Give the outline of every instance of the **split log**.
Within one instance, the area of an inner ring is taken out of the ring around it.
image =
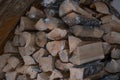
[[[49,80],[49,77],[47,73],[41,72],[43,73],[39,73],[37,76],[37,80]]]
[[[76,65],[81,65],[81,64],[96,60],[101,59],[105,58],[104,57],[104,53],[103,49],[102,44],[101,42],[95,42],[97,43],[93,43],[85,45],[79,47],[73,52],[73,56],[69,59],[70,61],[71,62]]]
[[[19,39],[19,35],[15,35],[12,42],[13,46],[17,47],[20,46]]]
[[[110,50],[112,47],[111,45],[105,42],[104,41],[103,46],[104,54],[107,55],[105,54],[109,54]]]
[[[29,80],[27,76],[25,75],[18,75],[17,79],[15,80]]]
[[[28,12],[26,14],[28,17],[34,20],[37,20],[41,18],[45,18],[45,16],[43,12],[44,11],[40,11],[42,10],[35,8],[37,7],[32,6]]]
[[[6,80],[16,80],[17,72],[13,71],[15,72],[7,72],[5,76],[6,76]]]
[[[30,56],[23,56],[24,64],[27,65],[32,65],[36,64],[36,63],[32,57]]]
[[[71,67],[75,66],[71,63],[63,63],[59,60],[56,60],[55,64],[56,68],[63,71],[68,71]]]
[[[44,47],[47,43],[47,38],[45,32],[37,32],[36,35],[35,41],[37,45],[37,46],[42,47]]]
[[[20,28],[19,26],[20,31],[31,30],[35,30],[34,24],[36,23],[30,19],[26,17],[21,17],[20,24]]]
[[[44,72],[53,71],[54,67],[53,63],[53,59],[52,56],[47,56],[49,57],[44,57],[40,58],[39,62],[39,66],[41,66],[41,68]]]
[[[114,48],[111,52],[111,57],[114,59],[120,59],[120,49],[118,49]]]
[[[4,72],[8,72],[12,70],[13,69],[11,65],[9,64],[7,64],[3,69],[2,71]]]
[[[27,70],[29,66],[28,66],[22,65],[24,66],[20,66],[16,68],[16,72],[22,74],[26,74],[26,70]]]
[[[67,50],[62,50],[64,51],[60,51],[59,54],[58,52],[60,60],[63,62],[68,62],[69,58],[68,60],[69,56],[69,51]]]
[[[79,38],[72,36],[68,36],[69,48],[69,52],[72,53],[77,47],[81,41]]]
[[[70,28],[72,33],[76,36],[81,37],[88,37],[97,38],[101,38],[102,37],[104,32],[98,28],[91,29],[87,28],[83,27],[85,26],[75,25],[77,26],[74,26]]]
[[[41,59],[44,55],[48,55],[48,52],[43,48],[42,48],[37,51],[32,55],[36,62],[39,63],[40,57]]]
[[[53,40],[58,40],[62,39],[66,36],[67,32],[66,30],[63,30],[59,28],[56,28],[54,29],[46,35],[48,39]]]
[[[61,72],[55,69],[56,70],[53,70],[51,75],[50,76],[50,80],[58,79],[63,78],[63,76]]]
[[[8,65],[9,63],[14,70],[18,65],[20,62],[20,60],[18,58],[14,57],[10,57],[8,60]]]
[[[68,80],[83,80],[83,75],[84,69],[76,68],[70,68],[70,79]]]
[[[110,14],[108,6],[104,3],[102,2],[95,2],[95,4],[94,4],[96,8],[96,12],[97,11],[104,14]]]
[[[49,51],[52,56],[56,56],[58,53],[59,52],[63,50],[65,46],[65,42],[67,41],[63,40],[60,40],[62,41],[52,41],[47,43],[46,47],[48,51]]]
[[[4,52],[7,53],[18,53],[18,51],[17,47],[13,46],[12,41],[7,41],[4,48]]]
[[[111,32],[107,34],[102,38],[107,42],[112,44],[117,43],[115,44],[120,44],[120,35],[119,37],[120,33],[116,32]]]

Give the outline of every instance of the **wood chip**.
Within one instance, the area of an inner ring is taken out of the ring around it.
[[[111,52],[111,57],[115,59],[120,59],[120,49],[118,49],[114,48]]]
[[[8,60],[8,64],[10,64],[12,68],[14,68],[15,69],[18,65],[20,62],[20,60],[18,58],[14,57],[10,57]]]
[[[47,42],[47,38],[45,32],[39,32],[37,33],[36,34],[36,38],[35,39],[37,46],[42,47],[44,47],[45,46]]]
[[[65,42],[67,41],[63,40],[60,40],[62,41],[52,41],[47,43],[46,47],[48,51],[49,51],[52,56],[56,56],[58,52],[62,51],[63,50],[65,46]]]
[[[108,6],[104,3],[102,2],[95,2],[96,11],[97,11],[104,14],[110,14]]]
[[[58,40],[62,39],[66,36],[67,32],[66,30],[63,30],[59,28],[56,28],[54,29],[50,32],[47,34],[47,38],[51,40]]]
[[[50,80],[58,79],[63,78],[63,76],[61,72],[55,69],[56,70],[53,70],[51,75],[50,76]]]
[[[74,51],[73,55],[70,59],[70,62],[74,63],[72,64],[80,65],[84,63],[85,63],[96,60],[101,59],[105,58],[104,57],[104,53],[103,49],[102,44],[101,42],[95,42],[97,43],[93,43],[85,45],[79,47]]]
[[[52,56],[47,56],[49,57],[44,57],[40,58],[39,62],[39,66],[41,66],[41,69],[45,72],[52,71],[54,69],[53,60]]]
[[[102,37],[104,32],[98,28],[91,29],[83,27],[83,26],[78,25],[76,26],[71,27],[71,32],[75,35],[81,37],[88,37],[97,38],[101,38]]]
[[[59,52],[59,57],[62,62],[68,62],[69,55],[69,51],[68,50],[64,50]]]
[[[120,44],[120,35],[119,37],[120,33],[116,32],[111,32],[107,34],[102,38],[107,42],[110,43],[114,44],[112,43]]]
[[[68,80],[83,80],[83,75],[84,69],[78,68],[70,68],[70,79]]]
[[[72,53],[77,47],[81,41],[79,38],[72,36],[68,36],[69,48],[69,52]]]
[[[30,56],[23,56],[23,58],[25,65],[32,65],[36,64],[36,63],[32,57]]]
[[[6,76],[6,80],[16,80],[17,73],[15,72],[7,72],[5,76]]]

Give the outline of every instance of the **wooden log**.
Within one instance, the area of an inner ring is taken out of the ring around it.
[[[114,48],[111,52],[111,57],[114,59],[120,59],[120,49]]]
[[[13,71],[15,72],[8,72],[5,74],[6,78],[6,80],[16,80],[17,74],[17,72]]]
[[[68,62],[69,55],[69,51],[67,50],[62,50],[64,51],[60,51],[59,54],[58,52],[60,60],[63,62]]]
[[[31,4],[32,4],[34,0],[6,0],[8,1],[4,1],[4,2],[1,6],[0,4],[1,9],[0,10],[0,54],[2,50],[4,45],[8,38],[8,35],[10,35],[10,32],[13,31],[13,30],[15,27],[21,16],[22,15],[23,15],[26,10],[27,9],[28,9]]]

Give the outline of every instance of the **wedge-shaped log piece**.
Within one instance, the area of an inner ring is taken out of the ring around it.
[[[71,32],[75,35],[79,37],[86,37],[97,38],[101,38],[103,36],[104,32],[98,28],[88,29],[90,28],[86,28],[83,26],[77,25],[72,27],[71,28]]]
[[[32,55],[36,62],[39,63],[40,57],[41,59],[44,55],[48,55],[48,52],[43,48],[40,49]]]
[[[5,43],[4,52],[7,53],[18,53],[18,51],[17,47],[13,46],[12,41],[7,41],[6,45]]]
[[[73,55],[70,59],[70,63],[71,62],[76,65],[81,65],[81,64],[96,60],[101,59],[105,58],[104,57],[104,53],[102,45],[102,42],[95,42],[97,43],[93,43],[85,45],[79,47],[74,51]]]
[[[25,65],[32,65],[36,64],[36,63],[32,57],[30,56],[23,56],[23,58]]]
[[[16,72],[22,74],[26,74],[26,70],[27,70],[29,66],[28,66],[22,65],[24,66],[19,66],[16,68]]]
[[[26,13],[26,14],[29,18],[37,20],[41,18],[44,18],[45,16],[43,12],[43,11],[40,10],[33,6],[29,9],[31,10]]]
[[[62,50],[64,51],[60,51],[59,54],[58,52],[60,60],[63,62],[68,62],[69,55],[69,51],[67,50]]]
[[[40,47],[44,47],[46,45],[47,41],[46,33],[44,32],[40,32],[36,33],[36,36],[35,41],[38,47],[39,46]]]
[[[10,64],[6,64],[3,69],[2,71],[4,72],[8,72],[12,70],[13,69],[11,65]]]
[[[17,79],[15,80],[28,80],[30,79],[26,76],[28,75],[23,74],[25,75],[18,75]]]
[[[103,48],[105,55],[108,54],[109,54],[110,50],[112,47],[111,45],[105,42],[103,44]]]
[[[114,48],[111,52],[111,57],[115,59],[120,59],[120,49]]]
[[[0,56],[0,73],[1,71],[7,63],[8,60],[10,56],[10,54],[4,54]]]
[[[69,48],[69,52],[72,53],[77,47],[81,41],[79,38],[72,36],[68,36]]]
[[[45,72],[52,71],[54,68],[53,60],[52,56],[49,55],[48,57],[44,57],[40,58],[39,62],[39,66],[41,66],[41,69]]]
[[[43,73],[39,73],[37,76],[37,80],[49,80],[49,75],[46,73],[42,72]]]
[[[50,76],[50,80],[58,79],[63,78],[63,76],[61,72],[55,69],[56,70],[53,70],[51,75]]]
[[[63,71],[68,71],[70,68],[74,66],[72,63],[63,63],[59,60],[58,59],[55,63],[56,68]]]
[[[119,68],[120,64],[120,60],[117,60],[117,61],[113,59],[109,62],[108,62],[106,66],[105,65],[105,69],[107,72],[114,73],[120,72],[120,66]]]
[[[28,30],[35,30],[34,24],[36,23],[30,19],[26,17],[21,17],[19,30],[21,31]]]
[[[63,50],[65,46],[65,42],[67,41],[63,40],[60,40],[62,41],[56,41],[48,42],[46,46],[47,50],[49,51],[52,56],[56,56],[58,53],[59,52]]]
[[[47,38],[53,40],[59,40],[65,37],[67,33],[67,31],[65,30],[63,30],[59,28],[56,28],[54,29],[50,32],[47,34]]]
[[[116,32],[111,32],[107,34],[102,38],[106,41],[106,42],[114,44],[114,43],[119,44],[120,44],[120,33]]]
[[[70,68],[70,79],[68,80],[83,80],[83,76],[84,70],[83,68]]]
[[[8,60],[8,65],[9,63],[12,67],[13,68],[15,69],[18,65],[20,62],[20,60],[16,57],[10,57]]]
[[[15,35],[12,41],[13,46],[17,46],[16,47],[20,46],[19,39],[19,35]]]
[[[84,9],[80,8],[78,3],[72,0],[67,0],[63,1],[64,2],[60,5],[59,12],[59,16],[63,16],[73,11],[76,12],[77,12],[87,17],[92,17],[92,15],[86,11]]]
[[[8,72],[5,74],[6,78],[6,80],[16,80],[17,74],[17,72],[13,71],[15,72]]]
[[[108,6],[104,3],[102,2],[95,2],[96,11],[97,11],[104,14],[110,14]]]

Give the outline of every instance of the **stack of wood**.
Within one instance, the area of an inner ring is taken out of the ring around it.
[[[45,8],[42,10],[38,9],[33,6],[26,14],[26,15],[21,17],[20,24],[18,24],[15,30],[15,35],[13,39],[8,41],[5,46],[4,49],[4,54],[0,56],[0,79],[3,80],[93,80],[102,78],[102,77],[111,73],[115,74],[120,72],[120,45],[119,47],[120,41],[120,21],[115,15],[111,13],[107,5],[103,2],[99,0],[98,1],[88,0],[80,0],[78,3],[77,0],[63,0],[59,7],[59,14],[53,9]],[[46,6],[51,4],[55,2],[57,0],[50,0],[47,2],[44,0],[43,3]],[[58,15],[55,14],[57,13]]]

